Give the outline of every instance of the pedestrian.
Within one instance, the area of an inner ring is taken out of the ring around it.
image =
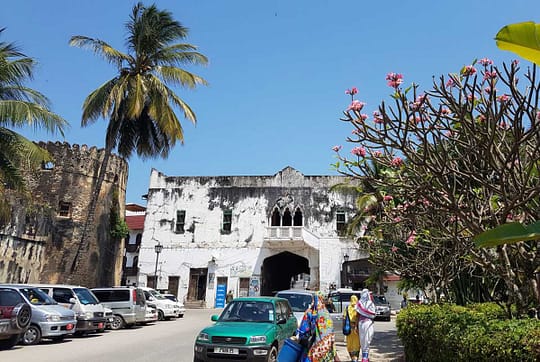
[[[403,294],[403,299],[400,304],[401,309],[403,309],[407,307],[407,303],[408,303],[406,294]]]
[[[362,355],[361,362],[369,362],[369,351],[370,345],[374,332],[373,321],[376,315],[376,309],[371,292],[367,289],[363,289],[361,292],[359,301],[356,305],[356,310],[359,315],[358,327],[359,329],[359,337]]]
[[[336,355],[335,346],[335,338],[332,320],[326,307],[322,295],[319,291],[313,298],[312,303],[304,313],[304,315],[297,330],[296,338],[298,342],[304,349],[300,362],[319,362],[334,361]]]
[[[226,296],[226,303],[229,304],[234,298],[234,296],[232,290],[229,290],[229,291]]]
[[[360,343],[358,327],[358,314],[356,310],[356,306],[359,298],[355,295],[350,296],[350,302],[344,312],[344,321],[347,314],[350,321],[350,325],[351,329],[350,334],[346,336],[346,347],[352,362],[353,361],[358,361],[360,348]]]

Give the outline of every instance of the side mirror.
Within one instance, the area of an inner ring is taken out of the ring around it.
[[[277,324],[286,324],[287,320],[285,317],[281,316],[277,319]]]
[[[75,298],[73,298],[73,297],[69,299],[69,303],[72,304],[76,304],[76,302],[77,302]]]
[[[218,321],[219,317],[218,315],[212,315],[211,317],[211,321],[215,322]]]

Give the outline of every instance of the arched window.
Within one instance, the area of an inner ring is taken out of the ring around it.
[[[293,221],[293,225],[296,226],[302,226],[303,224],[303,217],[302,212],[300,208],[297,208],[295,211]]]
[[[292,226],[292,216],[290,210],[287,208],[284,213],[282,219],[282,226]]]
[[[274,209],[273,214],[272,212],[271,222],[271,226],[281,226],[281,216],[278,210],[279,209]]]
[[[136,245],[140,245],[142,240],[142,234],[140,233],[139,232],[136,236]]]

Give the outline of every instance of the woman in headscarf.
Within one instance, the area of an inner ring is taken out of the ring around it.
[[[346,336],[346,344],[347,350],[352,361],[358,361],[360,348],[360,341],[358,331],[358,314],[356,310],[356,306],[358,301],[358,297],[356,295],[352,295],[350,299],[350,303],[344,312],[344,320],[345,320],[347,313],[349,318],[351,330],[350,334]]]
[[[298,340],[305,350],[300,360],[302,362],[333,362],[335,357],[334,332],[332,320],[325,306],[323,297],[321,293],[314,295],[313,301],[304,314],[303,318],[297,331]]]
[[[369,347],[374,333],[373,320],[376,315],[376,311],[371,292],[367,289],[363,289],[361,292],[360,298],[356,306],[356,310],[359,316],[359,333],[362,356],[361,362],[369,362]]]

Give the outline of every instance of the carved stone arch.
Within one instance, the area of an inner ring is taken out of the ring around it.
[[[295,211],[293,217],[293,226],[303,226],[303,214],[302,210],[300,206],[295,207]]]
[[[271,226],[281,226],[281,215],[279,209],[276,207],[274,207],[274,209],[271,215]]]
[[[292,226],[292,215],[290,210],[289,207],[287,207],[284,212],[282,218],[282,226]]]

